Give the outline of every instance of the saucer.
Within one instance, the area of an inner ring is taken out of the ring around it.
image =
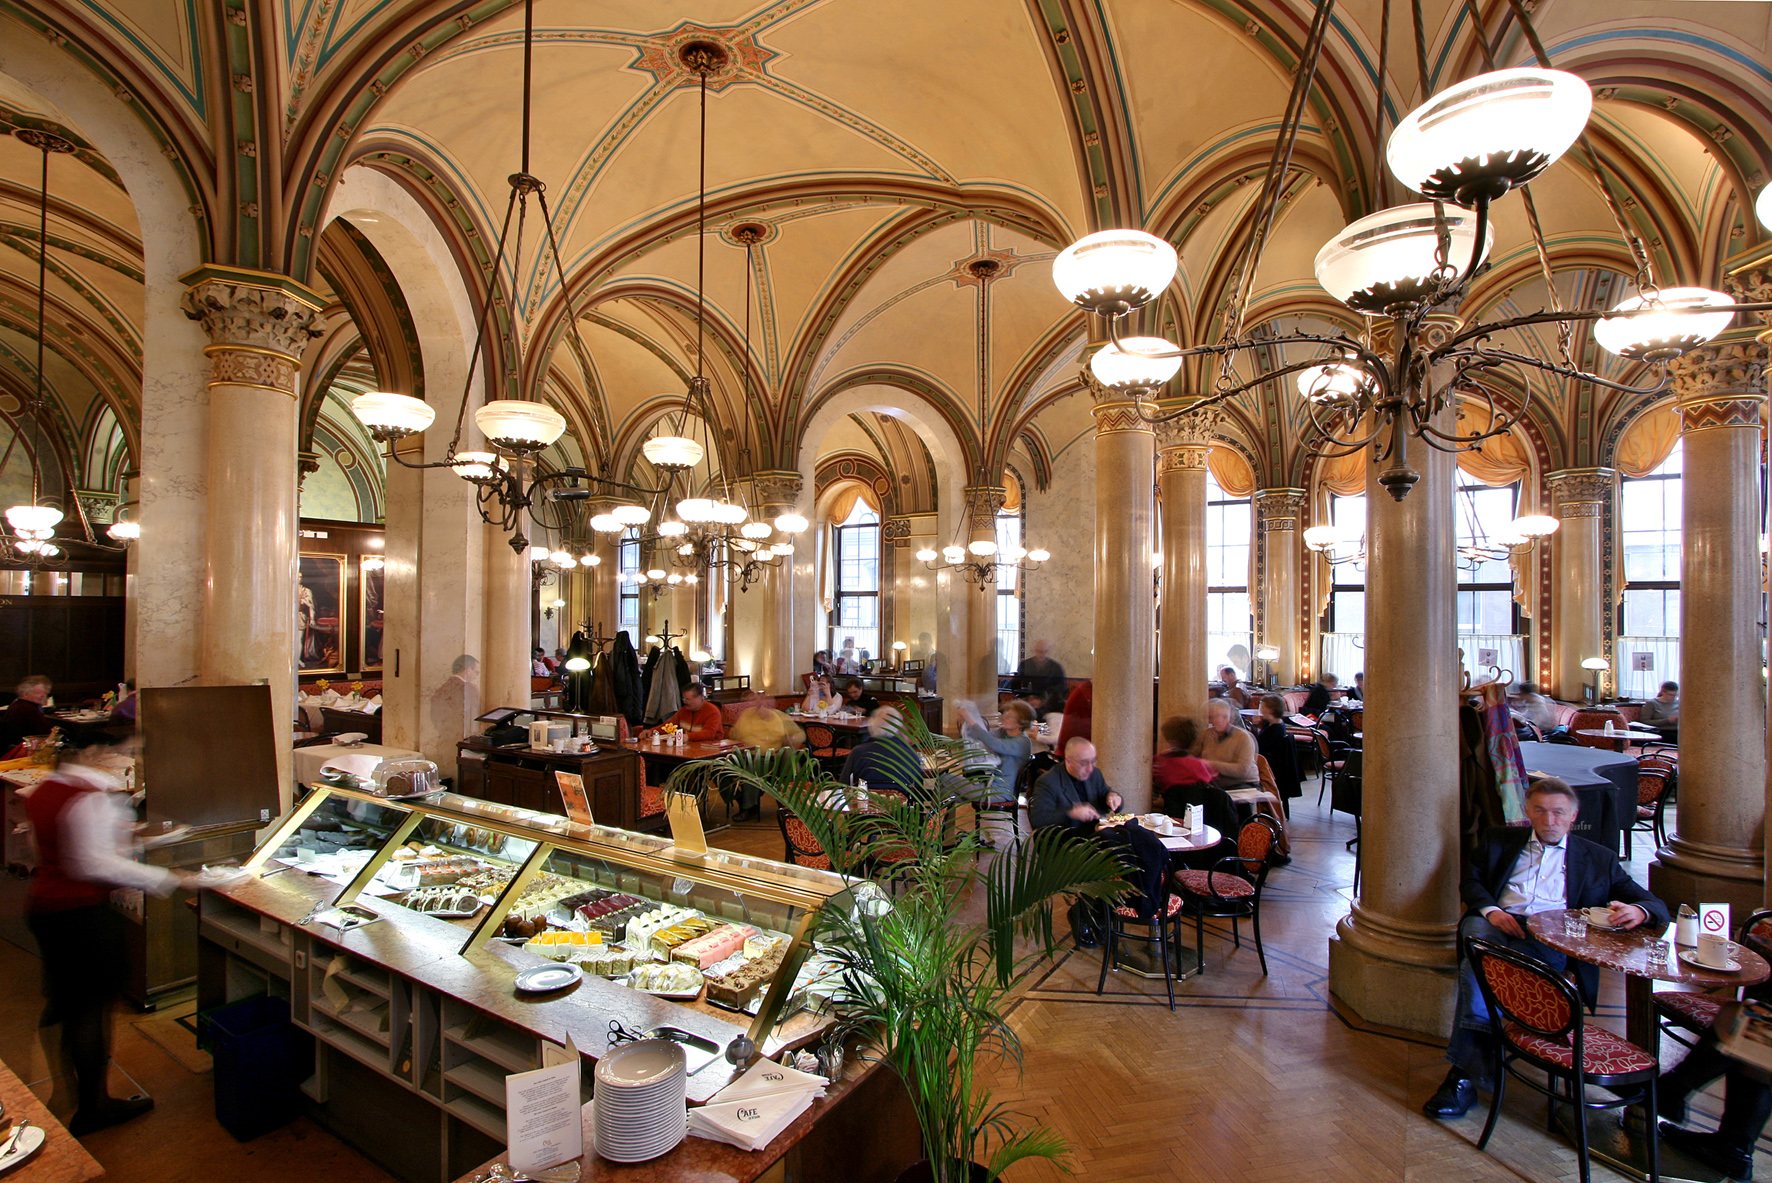
[[[1700,961],[1695,950],[1681,950],[1678,954],[1679,959],[1687,964],[1692,966],[1717,972],[1730,972],[1739,971],[1742,967],[1742,963],[1732,958],[1725,965],[1719,966]]]

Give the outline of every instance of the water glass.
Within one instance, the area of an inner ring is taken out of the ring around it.
[[[1586,921],[1580,912],[1576,910],[1572,910],[1564,912],[1563,923],[1563,931],[1565,936],[1570,938],[1585,936],[1587,929]]]
[[[1647,964],[1649,969],[1654,972],[1665,970],[1669,962],[1669,953],[1667,941],[1660,938],[1652,938],[1646,943]]]

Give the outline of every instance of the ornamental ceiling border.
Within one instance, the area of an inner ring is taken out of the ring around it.
[[[111,330],[117,344],[129,355],[139,368],[142,360],[141,332],[104,293],[92,285],[81,272],[67,266],[62,260],[51,255],[42,261],[47,272],[57,278],[83,300],[92,314]],[[40,261],[35,228],[22,232],[7,224],[0,223],[0,243],[34,264]],[[64,305],[64,319],[71,324],[86,319],[77,315],[74,307]],[[49,242],[59,250],[65,243],[52,235]],[[104,259],[100,258],[92,260],[104,265]],[[91,257],[82,251],[82,257]]]
[[[107,349],[107,341],[70,330],[69,307],[53,297],[48,303],[46,347],[85,379],[102,396],[118,409],[121,417],[128,416],[139,422],[137,403],[141,386],[141,370],[125,352]],[[0,280],[0,327],[34,341],[37,330],[35,288],[29,289],[29,302],[13,296],[12,289],[26,290],[21,286]],[[17,358],[14,367],[27,383],[34,382],[36,372],[34,358],[28,360],[1,344],[9,358]],[[52,377],[45,375],[45,385],[54,394],[57,406],[65,405],[65,396],[56,390]],[[72,430],[71,419],[64,425]]]

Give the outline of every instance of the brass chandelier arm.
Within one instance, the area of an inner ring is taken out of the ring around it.
[[[1307,410],[1312,426],[1335,450],[1313,449],[1318,454],[1328,458],[1339,458],[1361,451],[1379,438],[1387,429],[1387,421],[1381,415],[1368,433],[1356,440],[1337,439],[1333,431],[1333,423],[1326,425],[1318,415],[1319,403],[1307,399]],[[1345,427],[1350,431],[1356,428],[1365,417],[1366,409],[1357,401],[1350,406],[1354,414]],[[1337,410],[1350,409],[1347,404],[1343,404]]]
[[[1648,395],[1658,393],[1666,389],[1671,379],[1665,364],[1661,364],[1662,378],[1656,385],[1640,387],[1613,381],[1575,368],[1562,366],[1527,355],[1499,349],[1458,350],[1437,360],[1460,359],[1460,371],[1482,369],[1505,364],[1528,366],[1564,377],[1573,378],[1622,393]]]
[[[1667,309],[1655,304],[1626,311],[1598,310],[1541,311],[1499,321],[1481,323],[1457,334],[1430,354],[1431,360],[1439,360],[1452,351],[1472,341],[1480,340],[1502,331],[1545,324],[1568,323],[1587,323],[1616,319],[1626,319],[1666,313]],[[1772,312],[1772,302],[1762,301],[1711,307],[1704,311],[1743,313]],[[1576,370],[1575,375],[1585,379],[1592,376]]]

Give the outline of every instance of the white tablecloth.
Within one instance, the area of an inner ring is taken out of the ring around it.
[[[293,770],[298,782],[305,785],[318,783],[321,767],[336,758],[347,756],[367,756],[382,759],[424,759],[420,752],[373,744],[363,743],[351,748],[334,744],[298,748],[293,751]]]

